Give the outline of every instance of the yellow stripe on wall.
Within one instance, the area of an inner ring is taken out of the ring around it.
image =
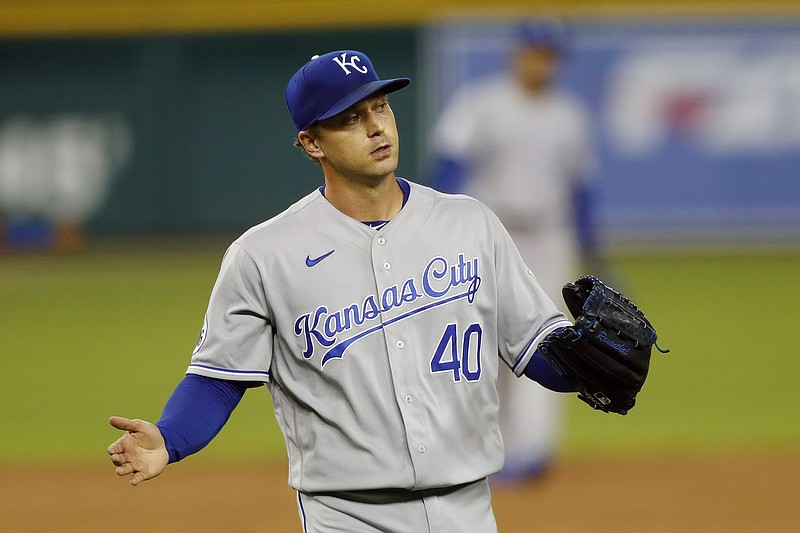
[[[570,1],[566,0],[541,1],[531,0],[409,0],[404,1],[324,0],[303,1],[299,0],[182,0],[0,0],[0,36],[37,36],[250,31],[263,30],[359,27],[374,27],[417,24],[445,16],[477,14],[490,15],[528,15],[544,13],[568,17],[581,16],[634,16],[638,17],[800,15],[800,2],[793,0],[742,1],[738,0],[696,1],[619,0],[612,2],[597,0]]]

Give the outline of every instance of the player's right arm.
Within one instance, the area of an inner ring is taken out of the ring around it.
[[[141,420],[131,420],[120,417],[111,417],[109,421],[113,427],[127,431],[122,437],[109,446],[108,452],[117,468],[116,473],[121,476],[132,475],[130,482],[135,486],[160,474],[169,463],[176,462],[203,448],[214,438],[224,425],[248,388],[261,383],[235,382],[188,374],[178,385],[165,406],[160,419],[155,425]]]
[[[135,486],[144,481],[157,476],[162,472],[168,463],[169,457],[165,443],[160,431],[156,426],[143,420],[133,420],[117,416],[111,416],[109,422],[112,426],[126,432],[108,447],[108,452],[119,476],[131,475],[130,484]]]
[[[442,192],[455,194],[463,192],[465,179],[468,173],[466,165],[463,162],[443,156],[437,159],[434,164],[434,168],[430,182],[430,186]]]
[[[457,91],[447,103],[437,120],[432,131],[433,157],[429,184],[433,188],[446,193],[463,193],[476,163],[475,159],[480,152],[480,146],[485,138],[485,131],[480,128],[482,118],[476,103],[484,100],[478,89],[478,85],[467,84]]]

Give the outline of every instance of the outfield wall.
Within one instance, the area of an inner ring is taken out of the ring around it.
[[[756,3],[749,0],[439,0],[406,0],[399,2],[374,2],[367,0],[263,0],[256,2],[249,0],[119,0],[112,2],[101,0],[5,0],[0,3],[1,16],[0,35],[14,37],[121,35],[140,35],[150,33],[205,33],[282,30],[370,28],[427,23],[433,20],[468,14],[484,19],[487,15],[545,13],[568,17],[637,17],[641,18],[687,16],[695,17],[760,16],[767,14],[778,16],[797,14],[800,8],[795,0],[762,0]]]
[[[572,19],[558,83],[584,103],[590,116],[598,165],[596,186],[597,214],[603,238],[614,242],[648,241],[759,241],[800,239],[800,18],[725,18],[648,20],[642,19]],[[514,42],[517,20],[505,18],[492,20],[456,19],[428,25],[422,49],[426,83],[423,117],[434,119],[442,104],[464,84],[505,70]],[[525,145],[524,131],[509,133],[509,141]],[[422,123],[423,136],[432,129],[432,121]]]
[[[416,37],[412,28],[302,33],[219,34],[26,40],[10,39],[0,41],[2,69],[0,88],[0,174],[0,210],[18,218],[34,210],[62,219],[87,213],[94,232],[194,232],[243,230],[286,207],[289,201],[321,185],[321,173],[292,146],[295,131],[286,110],[283,91],[294,70],[315,53],[347,47],[362,49],[372,57],[383,77],[415,73]],[[417,164],[413,134],[416,130],[415,98],[418,84],[395,96],[398,124],[406,133],[401,171],[412,175]],[[103,201],[89,204],[85,199],[105,188]]]
[[[412,1],[405,10],[389,9],[381,27],[368,29],[368,3],[324,2],[307,4],[311,17],[299,17],[295,3],[265,2],[249,12],[243,2],[119,2],[112,5],[86,0],[70,2],[7,2],[1,8],[0,49],[0,217],[14,221],[37,217],[62,220],[85,219],[96,234],[236,232],[277,213],[292,200],[321,184],[318,170],[291,146],[294,132],[283,102],[283,87],[295,68],[314,53],[340,48],[360,48],[373,58],[382,76],[410,75],[415,83],[392,97],[403,139],[400,174],[426,183],[430,125],[446,95],[467,78],[498,67],[509,43],[504,31],[519,15],[522,2],[505,2],[495,14],[457,23]],[[601,165],[598,209],[601,237],[608,241],[800,240],[800,231],[800,67],[800,11],[789,2],[763,2],[756,13],[743,2],[673,2],[549,3],[549,11],[565,15],[574,27],[574,47],[562,81],[589,102],[600,134]],[[441,2],[441,9],[486,9],[488,2]],[[315,17],[330,20],[330,30],[313,27]]]

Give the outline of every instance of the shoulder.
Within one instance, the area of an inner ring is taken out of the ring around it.
[[[409,182],[411,189],[411,193],[427,197],[432,205],[432,211],[437,214],[447,216],[460,216],[476,218],[483,218],[496,219],[496,215],[482,202],[471,196],[459,193],[455,194],[451,193],[445,193],[424,185],[412,182]]]
[[[325,201],[319,190],[316,189],[309,194],[297,201],[282,212],[250,228],[237,238],[233,243],[247,249],[251,249],[255,247],[262,247],[266,244],[281,242],[287,239],[296,238],[297,232],[301,230],[310,216],[310,212],[317,211]]]
[[[446,105],[450,108],[459,108],[469,107],[477,111],[484,108],[489,104],[496,102],[501,102],[508,98],[510,94],[514,92],[514,84],[512,79],[508,76],[504,74],[486,75],[485,76],[464,82],[457,87],[449,101]]]
[[[438,239],[444,239],[451,243],[465,243],[476,244],[485,250],[499,250],[509,248],[510,238],[506,229],[497,215],[484,203],[469,195],[444,193],[419,184],[412,184],[412,194],[423,195],[427,197],[426,202],[430,204],[426,222],[426,228],[428,235]]]
[[[464,91],[473,93],[482,96],[495,95],[499,92],[501,93],[513,90],[516,86],[514,79],[506,72],[487,75],[479,78],[471,82],[467,82],[464,86]]]
[[[410,186],[411,194],[415,194],[427,197],[435,203],[451,203],[467,205],[476,204],[482,205],[478,200],[468,195],[462,194],[445,193],[437,190],[431,187],[417,182],[413,182],[406,179]]]

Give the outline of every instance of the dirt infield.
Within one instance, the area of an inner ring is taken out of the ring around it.
[[[713,456],[696,458],[564,460],[537,484],[493,487],[494,505],[501,533],[590,531],[597,532],[787,532],[800,530],[800,456],[723,458]],[[284,464],[263,464],[255,466],[213,466],[188,462],[171,467],[158,479],[135,488],[113,475],[113,467],[45,469],[4,468],[0,473],[0,530],[11,532],[243,532],[300,532],[294,493],[286,484],[286,469]]]

